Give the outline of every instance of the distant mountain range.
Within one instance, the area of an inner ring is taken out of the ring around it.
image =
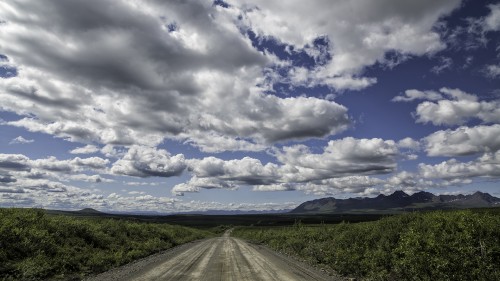
[[[370,198],[366,197],[362,198],[336,199],[332,197],[319,199],[305,202],[300,205],[291,211],[291,213],[304,214],[312,214],[363,213],[397,213],[416,210],[457,209],[489,207],[500,207],[500,198],[494,197],[487,193],[479,192],[469,195],[435,195],[431,193],[423,191],[410,195],[402,191],[397,191],[392,194],[387,196],[382,194],[374,198]]]
[[[83,216],[106,216],[121,215],[128,216],[126,215],[137,216],[158,216],[181,215],[245,215],[270,214],[282,214],[287,213],[291,211],[290,209],[276,210],[217,210],[195,211],[187,212],[167,213],[151,211],[137,211],[121,212],[111,211],[103,212],[90,208],[84,208],[84,209],[72,211],[54,210],[47,210],[47,212],[54,214],[69,214]]]

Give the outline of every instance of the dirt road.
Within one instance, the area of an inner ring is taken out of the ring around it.
[[[285,281],[302,280],[331,280],[333,279],[305,265],[278,254],[265,247],[251,244],[239,239],[231,237],[227,233],[222,237],[209,239],[183,245],[161,254],[156,255],[111,271],[102,274],[88,280],[94,281],[103,280],[200,280],[208,281],[213,280],[247,280],[251,281],[262,280],[281,280]]]

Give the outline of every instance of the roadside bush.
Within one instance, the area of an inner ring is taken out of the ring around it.
[[[459,211],[440,211],[424,213],[414,213],[384,218],[378,221],[351,224],[347,223],[306,227],[302,226],[271,228],[240,227],[233,231],[233,235],[268,245],[276,250],[296,256],[312,263],[328,267],[343,275],[358,277],[368,280],[500,280],[500,216],[498,212],[461,210]]]
[[[72,278],[81,277],[93,273],[98,273],[109,269],[186,242],[211,236],[212,234],[208,232],[181,226],[176,226],[165,224],[138,222],[105,218],[80,218],[65,216],[46,215],[43,210],[33,209],[0,209],[0,280],[22,280],[65,279],[68,275]]]

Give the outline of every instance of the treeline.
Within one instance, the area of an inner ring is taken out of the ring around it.
[[[265,244],[278,251],[293,255],[319,266],[329,268],[345,276],[356,277],[368,280],[500,280],[500,214],[497,212],[461,210],[463,211],[439,211],[424,213],[414,213],[384,218],[378,221],[351,224],[343,223],[335,225],[305,226],[298,224],[292,227],[272,228],[241,227],[233,231],[233,235]]]
[[[31,209],[0,209],[0,280],[36,280],[51,279],[78,280],[87,275],[102,272],[115,267],[186,242],[211,236],[210,232],[179,226],[174,226],[166,224],[150,223],[104,218],[79,218],[67,216],[47,215],[43,210]]]

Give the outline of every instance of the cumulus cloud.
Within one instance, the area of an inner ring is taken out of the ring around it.
[[[203,188],[209,189],[216,188],[234,189],[240,186],[252,186],[254,191],[274,191],[299,190],[317,193],[321,190],[339,190],[352,191],[370,187],[377,183],[376,180],[367,178],[359,175],[383,174],[392,172],[396,167],[395,158],[399,153],[396,143],[390,140],[345,138],[340,140],[330,141],[321,153],[314,153],[307,147],[303,145],[296,145],[273,151],[279,164],[273,163],[263,164],[260,160],[248,157],[240,159],[225,160],[214,157],[186,160],[189,172],[194,176],[187,182],[176,185],[173,189],[174,194],[181,195],[186,192],[198,192]]]
[[[2,198],[6,198],[5,197],[10,195],[11,196],[17,193],[25,193],[25,190],[20,188],[9,187],[5,188],[4,187],[0,188],[0,193],[6,193],[1,195],[3,196],[0,197],[0,201],[3,201]]]
[[[416,174],[404,171],[396,174],[390,177],[387,181],[387,185],[391,186],[402,187],[413,187],[417,185],[417,175],[414,175]]]
[[[306,193],[324,196],[327,195],[332,195],[345,192],[346,193],[350,193],[363,194],[370,193],[370,190],[374,189],[375,186],[383,184],[385,182],[382,180],[377,178],[366,176],[345,176],[347,177],[333,178],[317,181],[307,182],[307,183],[298,185],[296,189],[303,191]]]
[[[85,158],[76,158],[65,160],[60,160],[54,157],[38,159],[31,159],[24,155],[20,154],[0,154],[0,183],[12,185],[13,183],[16,187],[45,189],[53,191],[63,191],[65,185],[58,181],[81,181],[97,183],[106,182],[111,182],[114,180],[105,178],[99,175],[88,175],[84,173],[93,172],[106,173],[107,167],[109,160],[97,157]]]
[[[495,78],[500,77],[500,65],[487,65],[485,69],[485,72],[488,77]]]
[[[25,144],[32,143],[35,141],[32,139],[25,139],[24,137],[20,136],[19,136],[15,138],[8,143],[11,144]]]
[[[253,191],[290,191],[295,190],[297,189],[296,185],[288,183],[276,183],[278,184],[259,185],[257,185],[253,186]]]
[[[330,43],[324,52],[331,56],[330,60],[302,75],[315,83],[327,84],[336,89],[360,89],[376,82],[370,78],[353,76],[361,71],[364,67],[378,63],[386,64],[386,53],[390,51],[405,55],[416,55],[431,54],[443,49],[445,45],[440,39],[439,34],[432,29],[439,18],[449,13],[460,5],[460,1],[456,0],[444,1],[399,1],[387,0],[382,2],[362,1],[358,2],[346,1],[337,1],[334,7],[329,8],[333,3],[326,1],[314,1],[310,2],[292,1],[284,5],[267,1],[228,1],[236,16],[242,14],[243,23],[259,36],[267,38],[273,38],[282,43],[292,46],[296,49],[310,49],[316,39],[326,37]]]
[[[99,151],[99,148],[93,145],[85,145],[87,146],[79,147],[78,147],[70,151],[71,154],[89,154],[94,153]]]
[[[334,194],[338,192],[372,194],[382,187],[388,190],[394,186],[419,189],[431,185],[413,174],[399,173],[385,181],[371,176],[396,172],[398,158],[416,159],[415,153],[422,145],[430,156],[450,156],[486,153],[483,158],[469,163],[469,170],[460,168],[466,173],[479,164],[496,161],[498,125],[439,131],[419,141],[407,137],[399,141],[349,138],[332,140],[323,148],[289,144],[313,138],[327,139],[346,130],[351,124],[348,108],[334,101],[335,93],[344,90],[361,90],[377,83],[377,77],[367,77],[366,67],[373,66],[392,67],[411,57],[435,54],[447,47],[436,23],[460,5],[461,0],[427,1],[338,1],[330,10],[331,2],[322,0],[304,3],[294,0],[283,5],[267,1],[230,1],[227,8],[208,1],[144,1],[78,0],[35,2],[14,0],[0,2],[0,43],[0,67],[11,70],[0,82],[0,110],[16,113],[22,118],[1,123],[89,145],[71,149],[70,154],[91,154],[99,152],[113,161],[99,157],[63,159],[54,158],[32,159],[20,154],[0,154],[0,200],[46,206],[83,206],[87,203],[100,208],[115,208],[173,210],[227,207],[213,203],[189,203],[166,197],[157,197],[140,192],[103,195],[70,186],[72,181],[95,183],[114,181],[103,176],[170,177],[190,173],[191,179],[172,187],[175,195],[207,189],[236,189],[248,185],[256,191],[280,191],[297,190],[315,194]],[[444,88],[437,91],[408,90],[392,100],[399,102],[420,101],[415,116],[418,122],[439,125],[460,125],[472,119],[488,123],[500,123],[499,101],[494,100],[482,101],[475,96],[459,90]],[[203,152],[216,153],[227,151],[268,151],[276,158],[274,163],[248,157],[229,160],[212,157],[191,160],[156,147],[167,139],[194,146]],[[282,83],[297,87],[329,86],[324,99],[276,90]],[[479,22],[484,31],[498,31],[498,5],[489,5],[491,13]],[[290,59],[286,59],[259,45],[264,39],[284,48]],[[451,66],[452,60],[442,57],[434,70],[439,72]],[[492,78],[498,77],[495,62],[485,68]],[[299,53],[308,59],[308,63],[299,64],[291,58]],[[123,185],[155,185],[159,183],[128,182]],[[249,208],[249,205],[234,204],[234,208]],[[18,136],[17,143],[30,141]],[[457,167],[457,163],[449,162],[448,167]]]
[[[468,162],[461,162],[455,159],[451,159],[435,165],[429,165],[423,163],[419,165],[420,173],[426,178],[437,178],[450,180],[457,179],[467,179],[477,177],[500,177],[500,151],[495,151],[497,152],[486,153],[475,160]]]
[[[423,139],[426,145],[425,150],[429,156],[455,156],[468,155],[486,152],[497,152],[500,148],[500,127],[499,123],[494,125],[486,126],[464,127],[460,127],[454,130],[441,130],[431,134]]]
[[[286,210],[295,208],[299,203],[297,202],[290,202],[276,203],[272,202],[258,203],[246,203],[238,202],[228,203],[193,201],[183,201],[177,198],[148,195],[141,191],[133,191],[128,194],[121,195],[114,193],[108,195],[96,193],[91,191],[70,186],[59,186],[59,189],[65,188],[65,191],[55,192],[51,192],[45,189],[35,187],[28,189],[0,186],[0,204],[3,205],[21,207],[31,207],[35,206],[41,208],[53,209],[74,210],[85,208],[93,208],[102,211],[119,211],[123,212],[140,211],[151,211],[161,213],[172,213],[215,210],[234,210],[247,211],[254,210],[258,211],[267,210]],[[52,186],[57,189],[55,184],[47,184],[47,187]],[[37,186],[33,182],[32,186]]]
[[[190,140],[186,141],[199,149],[203,152],[212,153],[218,153],[226,151],[261,151],[265,149],[266,145],[256,143],[249,140],[236,139],[222,135],[211,133],[203,133],[199,132],[190,136]]]
[[[414,154],[407,154],[406,156],[406,160],[414,160],[418,159],[418,155]]]
[[[489,15],[484,18],[484,22],[485,28],[488,31],[496,31],[500,30],[500,4],[495,4],[497,5],[489,5],[490,13]]]
[[[470,94],[457,89],[441,88],[438,92],[429,91],[407,90],[404,96],[397,96],[392,101],[412,101],[418,99],[422,99],[426,100],[418,105],[415,113],[416,121],[420,123],[431,123],[435,125],[459,125],[463,124],[471,119],[478,119],[487,123],[496,122],[500,122],[500,100],[484,101],[480,101],[476,95]]]
[[[82,158],[77,157],[73,159],[67,160],[59,160],[54,157],[50,157],[42,159],[30,160],[30,167],[48,171],[61,172],[72,172],[86,170],[102,170],[106,168],[109,163],[109,160],[98,157]]]
[[[402,139],[401,140],[397,142],[397,146],[401,148],[404,148],[414,150],[418,150],[420,147],[420,143],[417,141],[409,137]]]
[[[153,177],[151,176],[165,177],[178,176],[186,169],[185,158],[181,153],[173,156],[168,152],[166,150],[143,146],[134,145],[130,147],[124,157],[116,161],[111,168],[111,172],[118,175],[124,175],[138,177]]]
[[[204,177],[200,178],[194,175],[188,182],[175,185],[172,190],[172,193],[178,196],[183,196],[185,192],[191,193],[196,192],[200,192],[201,189],[227,189],[232,190],[237,189],[237,185],[229,180],[225,180],[214,177]]]
[[[310,181],[306,183],[294,184],[290,186],[290,190],[299,190],[308,194],[312,194],[320,196],[333,195],[341,193],[353,193],[362,196],[371,196],[383,193],[389,194],[397,190],[404,190],[405,192],[412,193],[434,187],[440,187],[449,185],[449,181],[443,181],[436,183],[434,179],[423,178],[420,174],[403,171],[394,174],[386,179],[369,176],[349,176],[337,178],[333,178],[316,181]],[[261,191],[279,191],[288,189],[280,189],[281,186],[272,185],[270,186],[260,186],[254,187],[254,190]]]
[[[106,196],[88,190],[43,179],[32,180],[24,179],[16,182],[16,187],[10,186],[0,187],[0,204],[19,207],[35,207],[51,209],[60,209],[73,210],[91,207],[101,210],[126,211],[146,210],[153,211],[173,211],[177,208],[171,205],[177,200],[166,197],[156,197],[149,195],[145,195],[129,197],[121,196],[117,194]],[[189,206],[189,203],[184,204]]]
[[[435,181],[422,177],[422,175],[418,173],[414,173],[405,171],[403,171],[393,175],[386,180],[383,186],[388,189],[393,191],[399,189],[407,191],[411,193],[433,187],[439,187],[443,185],[442,183],[436,183]]]
[[[47,179],[33,179],[19,176],[15,181],[0,182],[0,186],[2,186],[6,188],[10,188],[16,190],[23,190],[22,194],[23,193],[31,194],[33,197],[33,193],[50,193],[50,194],[71,192],[80,189],[69,185],[67,185],[60,182]],[[4,192],[7,193],[7,191]]]
[[[124,181],[123,184],[130,186],[158,186],[162,184],[166,184],[163,182],[147,182],[129,181]]]
[[[292,174],[291,178],[297,181],[304,181],[316,178],[330,178],[356,174],[375,174],[388,173],[394,170],[396,166],[395,157],[398,153],[397,144],[391,140],[383,140],[378,138],[370,139],[357,139],[350,137],[342,139],[329,141],[323,152],[319,154],[313,153],[306,145],[299,145],[288,147],[284,147],[282,152],[278,152],[276,156],[278,160],[293,169],[297,169],[301,172]]]
[[[127,151],[126,149],[121,147],[117,147],[113,145],[108,145],[110,144],[106,145],[100,149],[100,153],[109,158],[119,158],[123,157],[126,153]]]
[[[78,174],[74,174],[76,175],[71,175],[67,177],[70,180],[78,181],[82,181],[94,183],[110,183],[115,181],[113,179],[105,178],[100,175],[96,175]]]
[[[181,195],[187,192],[199,192],[202,188],[207,189],[221,188],[228,189],[235,189],[241,185],[265,185],[277,183],[281,180],[282,172],[279,165],[272,163],[263,164],[260,160],[248,157],[245,157],[241,159],[225,160],[213,157],[208,157],[201,159],[192,159],[188,160],[188,170],[194,175],[188,182],[179,184],[173,187],[172,192],[177,195]]]
[[[421,99],[424,100],[432,100],[434,101],[442,99],[443,97],[440,93],[433,91],[420,91],[415,89],[411,89],[405,91],[404,95],[394,97],[391,101],[400,102],[407,102]]]
[[[5,22],[1,25],[0,41],[9,43],[0,46],[0,53],[5,54],[19,71],[17,76],[0,80],[1,109],[29,117],[6,123],[36,132],[43,132],[72,141],[86,143],[93,142],[110,145],[158,145],[166,138],[185,141],[199,147],[204,151],[217,152],[228,150],[261,150],[269,143],[285,140],[328,136],[344,130],[350,124],[345,107],[334,102],[311,97],[291,97],[285,98],[264,94],[265,89],[255,86],[262,84],[264,70],[271,62],[271,58],[253,47],[249,39],[242,34],[234,12],[208,2],[191,1],[181,2],[150,1],[137,6],[133,1],[50,1],[43,4],[28,4],[22,0],[1,3],[0,16]],[[22,17],[20,11],[34,17]],[[74,10],[88,11],[74,15]],[[175,23],[176,29],[167,27]]]
[[[28,171],[31,169],[29,163],[30,159],[24,155],[20,154],[0,154],[0,168],[8,170],[21,171]]]
[[[245,157],[241,159],[231,160],[226,161],[213,157],[208,157],[201,160],[190,160],[189,163],[190,171],[198,177],[217,177],[224,180],[235,181],[247,184],[259,184],[273,182],[280,177],[279,166],[273,163],[262,164],[260,160],[248,157]]]
[[[7,183],[12,183],[17,181],[15,177],[12,175],[8,173],[6,173],[0,170],[0,183],[4,184]]]
[[[146,193],[142,191],[131,191],[129,192],[128,193],[128,194],[133,195],[143,195]]]

